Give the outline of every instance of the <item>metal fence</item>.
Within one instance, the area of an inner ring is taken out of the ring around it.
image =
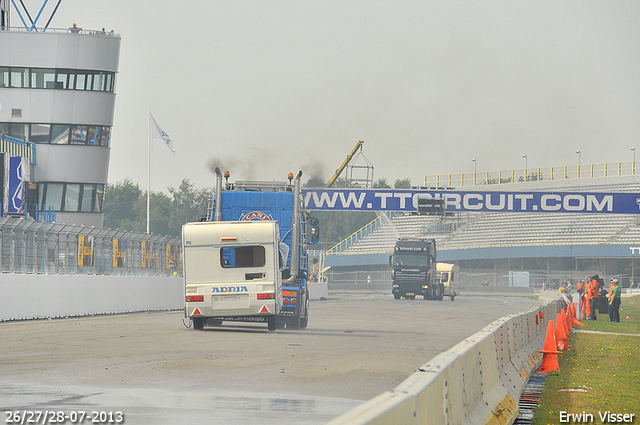
[[[1,273],[116,275],[138,275],[161,276],[182,275],[182,251],[180,239],[166,236],[64,224],[39,222],[32,219],[1,217],[0,222],[0,269]]]
[[[589,274],[589,272],[582,273],[578,276],[578,272],[572,272],[554,271],[549,273],[534,271],[526,272],[526,282],[514,283],[508,270],[499,270],[495,272],[462,270],[459,276],[460,283],[463,290],[470,290],[484,286],[483,282],[490,287],[510,287],[515,286],[532,288],[535,292],[541,290],[543,282],[547,282],[547,289],[557,290],[566,281],[572,282],[575,290],[577,279],[584,278],[581,274]],[[330,269],[324,273],[330,285],[350,285],[355,289],[366,289],[369,284],[391,288],[392,283],[391,270],[380,270],[338,271]],[[629,282],[625,275],[617,274],[625,286],[624,282]]]
[[[548,167],[516,169],[484,172],[475,172],[451,174],[425,175],[424,180],[424,185],[430,187],[440,187],[444,186],[453,187],[486,185],[516,183],[522,182],[545,181],[609,177],[632,176],[638,175],[640,162],[636,162],[634,158],[634,161],[592,164],[565,165]]]

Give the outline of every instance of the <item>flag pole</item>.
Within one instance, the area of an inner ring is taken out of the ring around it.
[[[146,229],[148,235],[150,232],[150,177],[151,155],[151,131],[152,133],[151,124],[151,112],[149,108],[149,117],[148,140],[148,162],[147,185],[147,191],[146,214]]]

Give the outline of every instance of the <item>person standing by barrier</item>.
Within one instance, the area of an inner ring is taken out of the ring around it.
[[[590,296],[589,298],[590,293],[589,289],[590,285],[591,277],[587,276],[582,297],[584,308],[585,319],[589,320],[590,316],[591,316],[590,303]]]
[[[584,297],[585,285],[584,280],[580,279],[577,283],[577,291],[579,299],[578,310],[578,316],[581,320],[583,317],[582,315],[585,311],[585,301]],[[586,318],[586,314],[584,317]]]
[[[609,321],[614,321],[613,318],[612,310],[613,290],[615,283],[618,280],[614,277],[611,277],[610,282],[610,287],[608,295],[607,294],[608,300],[608,309]]]
[[[620,322],[619,310],[621,302],[621,288],[618,279],[614,279],[612,288],[610,296],[611,300],[610,308],[611,314],[610,314],[612,322]]]
[[[596,310],[597,306],[599,293],[598,282],[596,279],[590,278],[587,286],[589,303],[590,311],[590,315],[588,320],[597,320]]]

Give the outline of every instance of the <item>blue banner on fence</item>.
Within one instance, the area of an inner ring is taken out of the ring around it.
[[[640,193],[542,192],[472,191],[449,191],[377,189],[304,189],[303,194],[307,210],[391,211],[416,212],[419,198],[430,199],[434,198],[445,199],[446,212],[529,212],[635,214],[640,214]]]
[[[26,187],[25,183],[29,178],[29,164],[25,157],[9,157],[9,169],[8,188],[9,192],[7,210],[8,213],[23,213],[26,205]]]

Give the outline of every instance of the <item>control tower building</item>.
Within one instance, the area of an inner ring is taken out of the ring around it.
[[[73,28],[48,28],[55,11],[44,28],[37,28],[28,13],[16,12],[23,26],[12,26],[10,22],[10,0],[0,0],[0,110],[0,136],[2,143],[0,167],[0,189],[3,214],[28,214],[34,217],[46,211],[55,211],[55,221],[88,226],[102,227],[104,215],[102,211],[105,187],[107,182],[115,102],[115,92],[121,39],[118,35],[101,30]]]

